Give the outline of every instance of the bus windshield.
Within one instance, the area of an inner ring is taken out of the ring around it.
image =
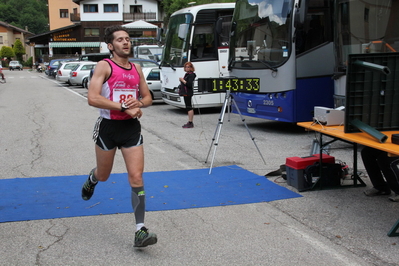
[[[190,14],[179,14],[181,15],[171,16],[168,27],[168,31],[166,34],[167,38],[165,41],[164,53],[162,61],[160,66],[182,67],[187,60],[188,51],[191,32],[191,28],[193,20],[193,16]]]
[[[345,72],[349,54],[374,53],[395,52],[399,51],[399,32],[396,27],[399,22],[399,17],[395,16],[393,10],[397,10],[399,7],[398,1],[384,0],[353,0],[355,1],[339,0],[336,7],[337,12],[335,18],[337,22],[337,28],[335,32],[335,48],[338,65],[337,70],[341,72]]]
[[[268,68],[273,69],[285,63],[288,59],[291,52],[291,43],[290,39],[291,33],[292,15],[290,15],[292,8],[293,0],[237,0],[233,20],[229,57],[231,67],[240,68]]]

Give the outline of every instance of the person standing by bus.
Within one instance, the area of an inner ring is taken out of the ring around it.
[[[184,70],[186,73],[184,77],[180,77],[179,79],[180,83],[180,88],[179,95],[183,96],[187,112],[188,112],[188,122],[181,127],[185,128],[193,128],[194,126],[193,121],[194,115],[194,111],[192,105],[193,88],[195,77],[196,79],[196,74],[194,73],[195,69],[192,63],[187,61],[184,65]]]
[[[134,247],[143,247],[157,243],[157,237],[154,233],[150,233],[144,225],[145,207],[145,195],[143,178],[144,160],[143,139],[141,133],[141,127],[139,119],[142,115],[142,108],[152,104],[152,98],[140,65],[128,62],[131,46],[129,34],[123,26],[112,26],[106,29],[104,39],[112,55],[112,59],[104,59],[97,64],[88,89],[88,105],[100,108],[100,115],[94,127],[93,138],[95,142],[95,149],[97,165],[91,171],[88,178],[82,188],[82,199],[88,200],[92,197],[95,187],[99,181],[103,182],[107,181],[111,173],[117,148],[121,150],[127,170],[129,183],[131,187],[131,201],[136,223]]]

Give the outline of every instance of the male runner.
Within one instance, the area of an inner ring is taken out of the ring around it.
[[[92,196],[98,181],[106,182],[111,173],[117,148],[121,149],[127,170],[129,183],[132,189],[131,200],[136,222],[135,247],[143,247],[157,243],[157,237],[154,233],[150,233],[144,225],[145,207],[145,195],[143,179],[144,161],[143,139],[141,133],[141,126],[138,119],[142,116],[142,108],[152,104],[152,98],[140,66],[129,62],[128,58],[131,51],[131,44],[129,35],[126,29],[121,26],[113,26],[106,29],[104,37],[113,59],[104,59],[97,64],[88,89],[88,104],[100,109],[100,116],[96,123],[93,134],[93,138],[96,143],[95,147],[97,166],[92,170],[82,188],[82,199],[89,200]]]

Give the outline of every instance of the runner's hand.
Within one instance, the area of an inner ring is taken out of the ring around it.
[[[126,113],[132,117],[133,118],[141,118],[141,117],[143,113],[141,109],[139,108],[130,108],[126,110],[125,109],[125,113]]]

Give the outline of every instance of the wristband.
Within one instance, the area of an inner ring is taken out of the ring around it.
[[[144,107],[144,104],[141,100],[139,101],[142,105],[140,108]]]

